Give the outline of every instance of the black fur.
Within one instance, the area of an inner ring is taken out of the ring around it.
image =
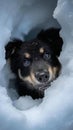
[[[38,98],[42,98],[44,95],[44,91],[43,89],[39,89],[39,85],[36,85],[33,87],[32,83],[27,83],[29,82],[24,81],[19,77],[18,72],[18,68],[19,70],[20,68],[22,77],[27,78],[25,77],[30,76],[31,70],[34,69],[34,75],[36,71],[44,68],[45,70],[45,66],[51,66],[52,68],[56,67],[58,70],[58,72],[56,72],[55,77],[56,78],[59,74],[60,68],[61,70],[61,65],[58,59],[58,55],[59,56],[62,49],[63,41],[59,34],[60,29],[53,28],[46,30],[42,30],[37,36],[36,38],[26,42],[17,39],[15,40],[9,41],[5,47],[6,52],[5,55],[6,60],[10,59],[10,66],[12,71],[16,76],[16,88],[20,96],[25,95],[29,95],[34,99]],[[39,53],[39,50],[42,46],[44,49],[44,53],[42,54]],[[24,53],[28,52],[31,56],[28,58],[27,59],[24,55]],[[45,57],[45,53],[48,53],[46,54],[51,55],[51,57],[47,59]],[[43,83],[41,87],[43,88]],[[46,86],[47,86],[46,82],[45,85]],[[25,63],[26,61],[26,65]],[[39,67],[40,69],[38,69]],[[41,65],[41,68],[40,67]]]
[[[37,38],[43,41],[44,42],[45,42],[49,43],[53,51],[56,56],[59,56],[62,49],[63,41],[59,34],[60,30],[61,29],[59,29],[52,28],[47,30],[43,30],[38,34]]]

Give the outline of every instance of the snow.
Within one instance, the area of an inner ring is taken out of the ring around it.
[[[3,0],[1,1],[0,2],[0,130],[53,130],[73,130],[73,44],[72,46],[73,38],[73,0],[58,0],[57,7],[56,6],[56,0],[49,0],[51,1],[45,0],[14,0]],[[27,96],[18,98],[17,100],[18,95],[17,94],[14,90],[13,91],[11,86],[9,87],[12,89],[8,91],[7,85],[8,87],[9,79],[13,80],[14,76],[11,72],[8,65],[5,60],[4,55],[4,47],[6,43],[10,38],[11,37],[19,37],[23,40],[23,35],[27,38],[29,38],[33,36],[33,31],[35,31],[35,36],[38,31],[42,28],[45,28],[53,26],[60,26],[58,25],[60,24],[62,28],[60,32],[60,34],[62,37],[64,42],[63,49],[62,54],[61,52],[60,60],[62,64],[62,70],[61,74],[58,79],[54,81],[51,85],[51,87],[46,90],[45,93],[45,97],[41,100],[34,100],[30,97]],[[59,24],[52,18],[52,13],[54,18],[58,20],[59,23]],[[10,95],[8,94],[11,90],[11,94]],[[12,98],[13,96],[14,94],[14,98]],[[28,37],[27,36],[28,33]]]

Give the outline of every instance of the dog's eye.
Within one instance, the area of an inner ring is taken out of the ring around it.
[[[24,59],[23,65],[25,66],[23,67],[27,67],[30,66],[30,62],[31,64],[30,60]]]
[[[45,60],[49,60],[51,58],[51,54],[47,53],[44,53],[43,57]]]

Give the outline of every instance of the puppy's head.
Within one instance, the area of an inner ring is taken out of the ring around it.
[[[6,50],[6,60],[10,59],[10,65],[11,69],[16,75],[23,83],[26,83],[28,88],[31,89],[33,88],[34,90],[41,91],[41,90],[43,91],[49,86],[50,82],[52,82],[59,74],[61,67],[61,65],[58,59],[58,55],[60,54],[61,48],[62,40],[59,35],[59,31],[56,30],[52,31],[53,35],[47,38],[49,39],[47,40],[43,40],[43,38],[44,37],[45,39],[45,34],[44,36],[42,38],[40,34],[36,39],[27,42],[23,42],[19,40],[15,40],[8,43],[5,48]],[[54,35],[55,35],[54,31],[58,31],[56,32],[57,37],[53,40],[55,36]],[[56,48],[57,46],[57,50],[55,50]],[[55,44],[52,43],[55,42]]]

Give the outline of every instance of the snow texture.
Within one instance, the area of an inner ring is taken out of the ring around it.
[[[58,0],[58,4],[56,0],[36,0],[3,0],[1,1],[0,2],[0,130],[73,130],[73,42],[73,0]],[[13,89],[14,88],[10,86],[11,90],[8,90],[9,79],[13,80],[14,76],[9,69],[8,63],[7,65],[6,63],[4,53],[5,53],[4,48],[4,47],[6,43],[10,38],[11,37],[20,37],[22,40],[24,35],[25,39],[32,37],[34,33],[34,37],[41,28],[47,28],[53,26],[57,27],[57,26],[61,25],[62,29],[59,34],[62,36],[64,42],[63,49],[62,54],[61,52],[60,60],[62,64],[62,70],[61,74],[58,79],[54,81],[51,85],[52,86],[45,91],[45,96],[43,100],[34,100],[30,97],[28,97],[28,96],[17,99],[18,95],[17,94]],[[57,23],[55,19],[58,19],[59,24]],[[11,92],[10,96],[8,91],[12,91]],[[52,18],[52,13],[53,15],[54,19]],[[14,94],[14,98],[12,98],[13,96]],[[27,36],[28,33],[28,38]]]

